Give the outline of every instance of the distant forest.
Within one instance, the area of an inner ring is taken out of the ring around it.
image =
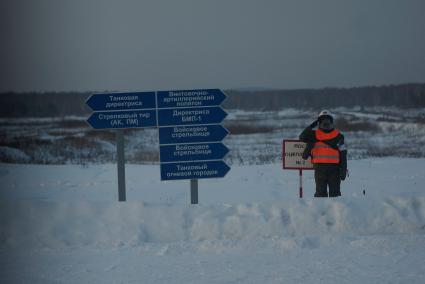
[[[363,107],[386,106],[393,106],[401,108],[425,108],[425,83],[412,83],[410,84],[348,88],[299,89],[293,90],[259,90],[253,91],[231,90],[225,90],[228,97],[223,106],[230,109],[257,110],[277,110],[285,108],[293,108],[314,109],[340,107],[349,107],[358,106]],[[0,94],[0,117],[49,117],[75,115],[86,115],[91,112],[85,104],[86,99],[90,96],[91,92],[45,92],[41,93],[35,92],[20,93],[9,92]]]

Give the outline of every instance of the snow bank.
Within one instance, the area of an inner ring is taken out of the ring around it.
[[[16,201],[0,203],[0,243],[2,248],[27,247],[57,248],[70,247],[105,247],[138,246],[147,243],[164,243],[188,241],[233,240],[296,237],[320,235],[360,235],[425,233],[425,197],[392,197],[381,201],[369,200],[365,198],[329,200],[317,200],[275,203],[198,206],[182,205],[154,205],[136,202],[120,203],[70,202]]]
[[[315,199],[313,172],[304,172],[304,199],[298,199],[298,173],[294,171],[283,171],[280,163],[260,166],[234,166],[224,179],[200,180],[199,197],[201,205],[189,206],[189,181],[160,182],[158,165],[126,165],[127,197],[129,202],[117,203],[116,165],[24,165],[0,164],[0,259],[4,260],[0,275],[0,283],[141,283],[253,283],[423,283],[425,257],[425,159],[385,158],[349,161],[350,176],[342,185],[343,197],[336,199]]]

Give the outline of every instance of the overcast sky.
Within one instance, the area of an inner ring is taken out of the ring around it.
[[[209,88],[319,88],[329,86],[343,87],[411,82],[425,82],[425,0],[369,0],[253,1],[245,0],[231,1],[174,0],[166,1],[110,1],[70,0],[2,1],[0,5],[0,91],[61,91],[65,90],[94,91],[110,90],[121,91]]]

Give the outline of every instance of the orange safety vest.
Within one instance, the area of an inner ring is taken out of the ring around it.
[[[328,133],[322,131],[319,129],[315,131],[316,140],[319,140],[314,145],[312,152],[312,164],[324,164],[322,163],[330,164],[340,164],[340,155],[339,150],[333,148],[327,144],[321,141],[325,141],[333,139],[339,135],[339,131],[335,129]]]

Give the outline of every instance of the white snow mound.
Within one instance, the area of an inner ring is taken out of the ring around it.
[[[187,241],[260,239],[320,235],[360,235],[425,233],[425,197],[391,197],[381,201],[369,200],[365,198],[329,200],[318,200],[272,203],[198,206],[182,205],[154,205],[138,202],[119,203],[22,201],[0,202],[0,244],[1,248],[26,247],[31,248],[38,247],[55,248],[88,246],[103,247],[137,246],[146,243],[163,243]]]

